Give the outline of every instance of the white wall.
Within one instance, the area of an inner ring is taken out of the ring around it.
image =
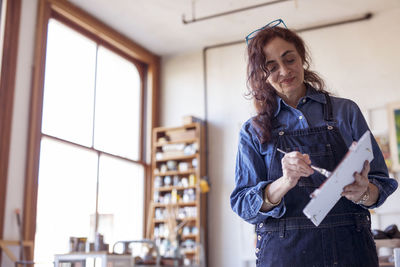
[[[25,169],[25,162],[27,141],[29,106],[29,101],[31,85],[31,79],[33,62],[34,38],[36,19],[36,0],[22,0],[22,6],[21,21],[19,38],[16,80],[11,134],[10,155],[8,173],[8,180],[6,202],[6,218],[4,232],[4,238],[9,239],[15,239],[19,237],[14,212],[16,208],[22,209],[23,201]]]
[[[209,257],[210,267],[231,266],[229,267],[244,266],[245,260],[254,258],[254,244],[251,233],[252,227],[242,221],[230,210],[229,197],[234,185],[234,171],[239,125],[253,114],[251,102],[245,99],[245,44],[232,46],[208,50],[207,55],[208,80],[209,150],[210,177],[212,186],[209,196]],[[316,70],[325,78],[329,89],[339,96],[354,99],[366,115],[371,114],[368,118],[373,131],[380,134],[387,132],[386,114],[384,108],[387,103],[400,100],[400,79],[398,63],[400,59],[400,8],[380,13],[370,20],[362,22],[307,32],[301,34],[310,48]],[[204,118],[202,93],[203,88],[202,53],[198,51],[190,54],[164,58],[162,62],[162,103],[161,116],[162,126],[181,125],[181,116],[191,114]],[[400,227],[400,215],[392,212],[400,212],[399,206],[393,204],[400,201],[399,189],[380,210],[382,214],[379,219],[375,214],[372,228],[383,227],[396,222]]]
[[[14,211],[17,207],[22,211],[24,195],[25,164],[27,143],[29,104],[29,100],[31,85],[31,80],[33,61],[34,43],[34,39],[36,20],[37,0],[22,0],[22,5],[20,27],[18,49],[15,91],[14,98],[13,114],[11,134],[10,153],[8,172],[8,181],[6,193],[5,222],[4,223],[4,239],[13,240],[18,240],[19,238],[17,223]],[[14,266],[7,257],[3,255],[1,266]]]
[[[163,126],[173,126],[182,124],[182,116],[189,115],[193,115],[197,117],[203,117],[204,113],[203,79],[202,72],[202,53],[194,53],[192,54],[186,54],[168,58],[162,58],[161,77],[162,85],[160,95],[160,120]],[[169,78],[173,76],[173,80]]]

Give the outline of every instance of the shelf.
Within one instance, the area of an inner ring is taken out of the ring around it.
[[[159,176],[165,176],[170,175],[168,176],[179,175],[194,174],[196,173],[196,169],[190,169],[186,171],[174,171],[158,172],[154,172],[154,175]]]
[[[195,189],[197,188],[196,184],[195,186],[189,186],[185,187],[181,186],[171,186],[165,187],[167,186],[162,187],[154,188],[155,191],[164,192],[168,191],[172,191],[173,189],[177,189],[175,190],[180,191],[188,189]]]
[[[182,235],[181,238],[183,240],[191,239],[195,239],[199,237],[199,235],[197,234],[189,234],[187,235]],[[154,237],[157,238],[162,239],[166,239],[166,237],[164,236],[157,236],[159,237]]]
[[[377,247],[382,247],[395,248],[400,247],[400,239],[398,238],[394,239],[376,239],[374,240],[376,244]]]
[[[198,156],[200,154],[198,153],[194,153],[196,154],[188,155],[179,156],[171,157],[166,157],[162,159],[155,159],[156,162],[163,162],[171,160],[179,160],[192,159]]]
[[[186,220],[189,221],[195,221],[198,219],[195,217],[189,217],[185,218],[182,218],[184,219],[178,218],[175,220],[180,221]],[[155,218],[154,223],[167,223],[167,219],[156,219]]]
[[[154,203],[154,207],[165,208],[163,207],[172,206],[196,206],[197,202],[195,201],[193,202],[185,202],[171,203],[167,204],[161,203]]]
[[[186,124],[182,126],[174,127],[157,127],[153,129],[153,131],[158,133],[161,132],[171,131],[178,130],[182,130],[191,128],[195,128],[198,127],[199,124],[195,122],[195,123]]]
[[[182,235],[182,237],[180,238],[185,239],[196,239],[198,236],[198,234],[190,234],[186,235]]]
[[[172,141],[159,142],[155,143],[155,147],[162,147],[164,145],[174,144],[185,143],[185,144],[192,143],[196,143],[198,140],[198,138],[192,138],[188,139],[184,139],[180,140]]]
[[[196,250],[181,250],[182,253],[187,254],[196,254]]]

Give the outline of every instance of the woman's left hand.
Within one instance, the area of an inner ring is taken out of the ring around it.
[[[361,197],[366,191],[369,185],[368,174],[370,170],[370,165],[368,161],[364,161],[364,166],[360,174],[356,172],[354,175],[355,180],[353,183],[348,185],[343,188],[343,191],[341,195],[354,202],[355,202],[359,201]]]

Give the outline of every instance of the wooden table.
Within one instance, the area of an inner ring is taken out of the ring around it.
[[[378,252],[381,247],[392,248],[400,248],[400,239],[375,239],[376,247]],[[379,265],[381,267],[385,266],[390,267],[396,266],[395,265],[394,263],[386,262],[380,262]]]
[[[131,255],[125,255],[111,254],[105,251],[101,251],[99,252],[76,252],[64,254],[55,254],[54,259],[55,267],[59,267],[61,263],[81,263],[81,266],[84,267],[86,266],[86,261],[89,259],[97,260],[100,259],[102,267],[133,267],[133,259]]]

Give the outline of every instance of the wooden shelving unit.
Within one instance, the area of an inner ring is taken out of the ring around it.
[[[163,253],[163,242],[171,242],[167,229],[171,231],[171,222],[179,235],[178,239],[181,251],[190,262],[192,264],[199,264],[201,254],[205,255],[206,248],[207,226],[206,212],[207,208],[206,195],[201,193],[200,182],[205,173],[205,164],[204,129],[201,122],[197,122],[177,127],[170,128],[165,127],[153,128],[152,147],[152,200],[149,228],[150,238],[156,240],[160,248],[161,253]]]

